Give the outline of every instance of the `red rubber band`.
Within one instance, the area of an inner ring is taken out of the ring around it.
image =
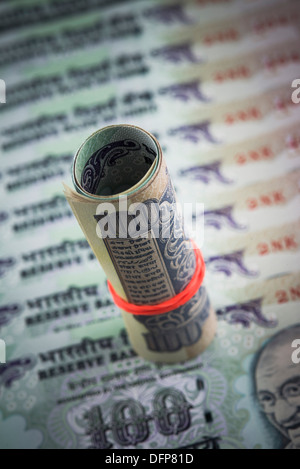
[[[201,252],[197,247],[194,241],[191,240],[193,247],[195,251],[196,263],[195,271],[191,280],[184,290],[170,299],[155,305],[136,305],[128,302],[119,296],[114,289],[109,281],[107,281],[109,290],[112,296],[114,302],[118,307],[127,312],[136,315],[156,315],[169,312],[181,306],[189,301],[196,293],[202,284],[205,273],[205,264]]]

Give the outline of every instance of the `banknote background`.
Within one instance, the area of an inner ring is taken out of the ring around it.
[[[258,0],[138,1],[75,1],[72,9],[67,1],[1,2],[0,78],[6,82],[6,104],[0,104],[1,192],[0,223],[0,338],[6,342],[6,364],[0,364],[0,448],[273,448],[300,447],[299,429],[300,409],[300,363],[292,362],[292,339],[300,339],[299,312],[300,294],[299,199],[300,105],[292,103],[292,81],[299,77],[300,10],[297,1]],[[63,197],[62,181],[71,186],[71,162],[76,149],[96,128],[119,123],[134,124],[146,129],[158,137],[180,202],[204,202],[204,244],[202,248],[207,267],[205,284],[219,319],[217,337],[205,353],[188,363],[169,366],[155,365],[137,357],[130,347],[118,309],[114,306],[107,290],[105,277]],[[262,410],[257,395],[262,384],[269,393],[280,390],[281,413],[264,398]],[[268,383],[262,376],[266,363],[273,368]],[[292,378],[292,391],[286,387]]]

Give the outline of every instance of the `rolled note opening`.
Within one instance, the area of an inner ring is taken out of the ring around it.
[[[153,138],[147,133],[141,129],[127,125],[120,126],[111,126],[100,130],[92,135],[82,146],[77,155],[75,167],[75,178],[81,190],[89,194],[96,196],[108,196],[120,194],[132,188],[142,180],[150,170],[149,177],[155,168],[154,164],[158,157],[158,148]]]

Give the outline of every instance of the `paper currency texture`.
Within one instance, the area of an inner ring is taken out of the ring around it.
[[[189,284],[195,272],[196,266],[196,257],[191,241],[185,235],[181,216],[176,204],[176,196],[159,143],[151,134],[137,127],[129,125],[114,125],[102,129],[91,135],[82,145],[75,156],[73,167],[73,179],[76,191],[65,186],[65,195],[89,243],[115,291],[121,298],[134,305],[157,305],[172,298],[183,291]],[[184,304],[171,311],[161,314],[138,315],[122,310],[122,314],[132,345],[138,354],[147,359],[159,362],[177,362],[192,358],[204,350],[212,340],[216,329],[216,318],[209,301],[205,287],[201,285],[195,295]]]

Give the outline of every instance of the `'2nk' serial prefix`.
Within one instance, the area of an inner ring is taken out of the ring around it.
[[[137,354],[148,360],[165,363],[181,362],[195,357],[210,344],[215,334],[217,321],[203,282],[205,267],[201,252],[193,240],[185,235],[181,214],[177,208],[175,191],[158,141],[147,131],[132,125],[112,125],[96,131],[84,142],[75,155],[72,172],[75,190],[65,186],[65,195],[82,230],[107,276],[108,286],[114,301],[121,311],[131,344]]]

